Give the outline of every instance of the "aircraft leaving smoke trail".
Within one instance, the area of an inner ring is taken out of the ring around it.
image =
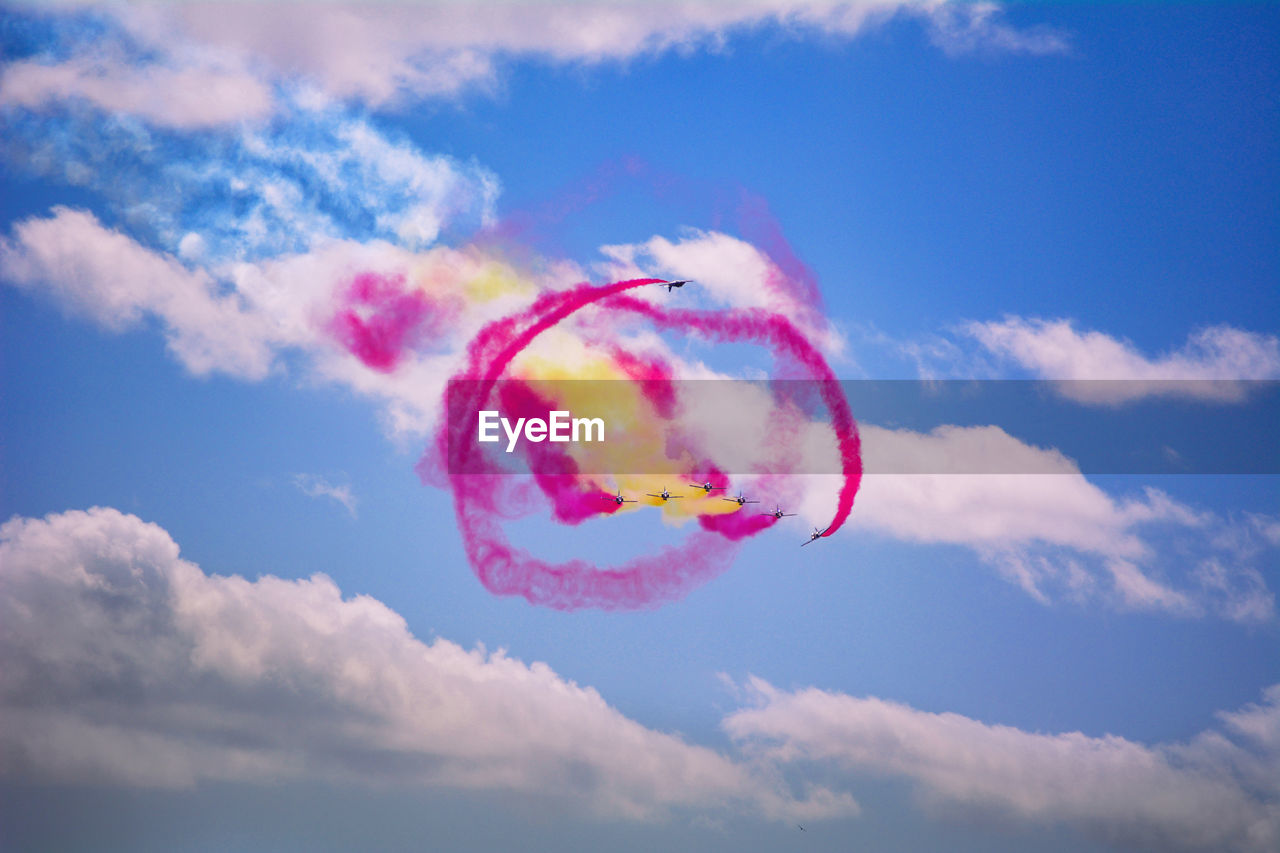
[[[435,442],[418,466],[419,474],[429,482],[440,465],[448,471],[460,531],[472,566],[486,587],[497,594],[521,595],[533,603],[564,609],[588,607],[623,609],[651,606],[677,598],[723,571],[736,548],[734,543],[772,525],[778,519],[766,514],[705,515],[698,518],[701,528],[679,546],[633,560],[617,568],[600,568],[579,560],[551,564],[509,544],[499,520],[513,515],[512,506],[526,505],[531,497],[527,489],[473,457],[478,451],[470,439],[470,422],[446,418]],[[839,449],[844,478],[835,513],[823,535],[834,534],[848,517],[862,476],[856,425],[837,381],[822,355],[786,317],[758,309],[715,311],[667,310],[625,293],[660,279],[633,279],[596,287],[584,283],[568,290],[542,295],[528,309],[486,325],[467,347],[467,364],[457,376],[468,399],[445,401],[466,410],[482,408],[512,363],[537,337],[589,305],[636,314],[663,330],[700,335],[715,342],[758,343],[802,366],[818,384],[819,394],[830,414]],[[572,524],[620,509],[607,492],[580,480],[573,457],[548,445],[533,445],[540,458],[535,481],[560,522]],[[658,397],[671,372],[633,358],[624,361],[624,374],[642,385],[646,394]],[[715,470],[691,472],[689,477],[721,478]]]

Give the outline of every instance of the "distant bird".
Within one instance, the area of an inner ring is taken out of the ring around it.
[[[799,830],[803,832],[807,832],[807,830],[802,825],[796,824]]]

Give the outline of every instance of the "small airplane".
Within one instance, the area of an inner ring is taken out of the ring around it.
[[[625,499],[621,494],[620,489],[615,496],[601,495],[602,498],[611,500],[615,502],[615,504],[620,505],[629,502],[638,502],[637,500],[631,499]]]
[[[736,502],[740,507],[748,503],[759,503],[759,501],[746,499],[742,492],[737,497],[730,498],[728,497],[721,499],[727,501]]]
[[[780,519],[784,517],[788,517],[795,516],[795,513],[786,513],[781,510],[780,506],[776,506],[774,511],[762,513],[759,514],[772,516],[776,519]]]
[[[802,547],[815,541],[822,537],[826,532],[826,528],[819,530],[815,527],[814,531],[806,542],[802,543]]]
[[[797,824],[796,823],[797,828],[801,831],[803,832],[807,832],[807,829],[801,825]]]
[[[663,490],[660,494],[647,493],[648,496],[660,498],[665,502],[671,499],[679,499],[683,497],[682,495],[671,495],[665,486]]]
[[[655,283],[659,286],[667,286],[669,294],[673,289],[682,287],[686,284],[691,283],[691,280],[678,280],[676,281],[667,281]]]
[[[713,486],[709,481],[701,484],[689,484],[691,487],[701,489],[706,493],[715,490],[723,490],[727,487]]]

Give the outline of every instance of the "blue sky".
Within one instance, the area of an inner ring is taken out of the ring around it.
[[[449,492],[423,484],[413,469],[437,420],[439,393],[472,333],[542,291],[640,274],[697,278],[678,297],[713,311],[761,305],[771,220],[820,285],[823,319],[803,326],[842,378],[1132,379],[1124,400],[1061,396],[1048,411],[1239,414],[1254,400],[1205,397],[1206,379],[1280,379],[1280,99],[1277,9],[1269,4],[878,4],[775,3],[385,4],[355,13],[341,5],[5,5],[0,30],[0,397],[0,648],[0,847],[7,849],[212,849],[780,849],[958,850],[1271,849],[1280,831],[1280,661],[1275,603],[1280,523],[1274,476],[1152,476],[1066,473],[868,478],[844,529],[800,552],[806,529],[830,517],[830,492],[819,483],[796,494],[801,515],[748,540],[713,579],[649,610],[564,612],[489,593],[468,564]],[[524,288],[471,305],[390,375],[370,371],[325,332],[324,315],[355,272],[436,264],[463,283],[498,265]],[[1015,458],[1059,470],[1033,420],[992,412],[990,424],[860,425],[867,458]],[[566,527],[539,513],[509,525],[510,537],[538,554],[613,562],[675,537],[651,512]],[[740,370],[745,353],[668,338],[648,342],[683,369]],[[805,317],[800,301],[766,306]]]

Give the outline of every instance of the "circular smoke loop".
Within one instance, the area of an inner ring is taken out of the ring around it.
[[[678,599],[721,573],[729,565],[741,541],[776,523],[772,515],[740,512],[698,516],[699,528],[679,543],[613,567],[599,567],[581,559],[550,563],[512,544],[505,535],[502,520],[518,517],[536,505],[528,479],[486,468],[469,433],[472,425],[444,417],[440,431],[416,468],[424,482],[436,481],[445,470],[467,556],[480,582],[495,595],[520,595],[533,604],[564,610],[649,608]],[[586,283],[542,296],[524,310],[487,324],[468,345],[465,366],[456,376],[469,398],[447,401],[473,412],[484,407],[513,361],[541,335],[587,306],[637,316],[661,331],[695,336],[713,343],[749,343],[765,347],[804,378],[814,383],[835,435],[843,475],[833,517],[821,535],[831,536],[849,516],[863,474],[858,432],[843,391],[821,352],[786,316],[762,309],[691,310],[660,307],[627,292],[662,280],[645,278],[594,286]],[[559,523],[570,524],[613,513],[620,509],[598,485],[580,476],[573,458],[542,443],[529,453],[541,454],[531,479]],[[615,361],[651,402],[659,402],[672,377],[664,365],[614,351]],[[687,473],[691,483],[722,479],[725,474],[709,463]]]

